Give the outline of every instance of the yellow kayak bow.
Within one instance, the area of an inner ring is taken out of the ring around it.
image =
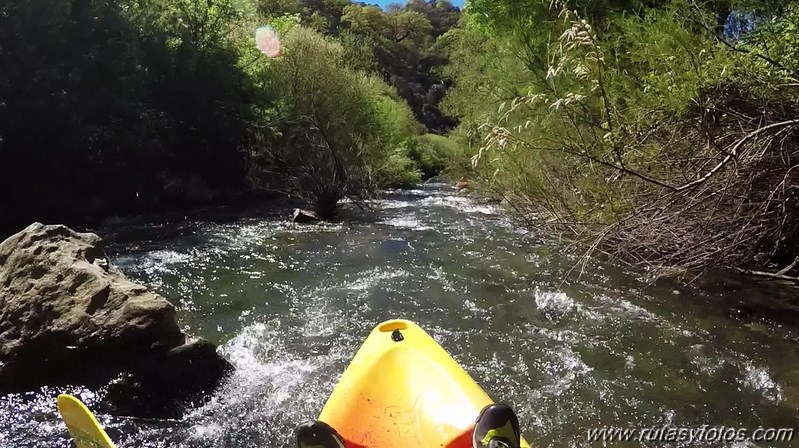
[[[367,338],[338,382],[318,419],[332,426],[344,438],[348,448],[430,448],[434,447],[457,448],[472,448],[471,436],[476,418],[481,409],[494,402],[455,360],[421,328],[408,320],[391,320],[378,325]],[[522,448],[529,448],[529,444],[522,439]]]

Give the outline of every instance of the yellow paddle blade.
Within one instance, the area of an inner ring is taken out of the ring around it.
[[[57,404],[60,415],[65,423],[72,438],[76,444],[77,448],[116,448],[113,443],[97,421],[95,417],[81,401],[70,395],[62,394],[57,397]]]

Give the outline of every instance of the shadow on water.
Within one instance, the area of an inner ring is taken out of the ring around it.
[[[118,223],[103,230],[117,235],[110,247],[115,263],[128,275],[158,290],[176,304],[185,330],[221,343],[221,350],[238,370],[206,403],[178,422],[101,416],[111,435],[125,447],[289,447],[293,426],[318,414],[336,381],[369,330],[381,320],[398,317],[415,320],[438,340],[494,398],[514,404],[529,440],[539,447],[587,446],[586,429],[599,426],[646,427],[670,424],[693,427],[704,425],[799,427],[799,360],[793,292],[738,278],[712,276],[685,288],[665,280],[647,287],[631,272],[594,259],[580,278],[565,277],[577,259],[506,221],[495,206],[473,202],[438,184],[386,195],[379,213],[365,214],[349,206],[341,222],[302,227],[284,221],[284,211],[218,220],[188,220],[172,224]],[[63,426],[57,420],[52,403],[56,390],[0,398],[0,446],[69,446]],[[77,390],[92,406],[102,401],[102,391]]]

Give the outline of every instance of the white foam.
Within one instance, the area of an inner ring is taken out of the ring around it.
[[[722,357],[714,353],[705,353],[710,349],[706,346],[702,344],[695,344],[690,347],[691,363],[697,367],[699,371],[706,375],[713,375],[722,369],[727,361]]]
[[[478,213],[486,215],[494,215],[499,214],[500,209],[497,205],[487,204],[480,204],[469,198],[460,196],[431,196],[420,201],[423,206],[444,206],[453,208],[468,213]]]
[[[555,357],[544,364],[545,371],[554,382],[543,386],[539,391],[545,395],[552,396],[558,396],[569,390],[578,378],[589,374],[593,369],[583,362],[580,356],[568,346],[564,346],[554,353]]]
[[[661,320],[653,313],[644,308],[625,300],[619,300],[614,302],[614,307],[618,310],[622,311],[631,316],[638,319],[653,322]]]
[[[158,264],[163,265],[169,265],[186,264],[193,258],[191,254],[178,252],[173,250],[158,250],[148,253],[148,261],[154,265]]]
[[[202,406],[192,411],[185,420],[191,422],[188,445],[196,444],[223,446],[228,435],[240,433],[244,428],[265,440],[289,440],[291,428],[299,422],[312,418],[321,408],[323,397],[327,396],[332,385],[318,380],[331,375],[319,373],[347,355],[343,351],[311,356],[300,356],[289,349],[291,334],[276,320],[252,324],[244,328],[241,333],[220,348],[220,352],[234,365],[235,371],[219,390]]]
[[[773,401],[781,401],[783,398],[782,388],[772,379],[767,368],[757,367],[747,361],[744,365],[744,377],[742,381],[743,386],[752,390],[759,391],[766,398]]]
[[[370,289],[377,286],[384,281],[396,278],[404,277],[408,277],[409,273],[406,271],[401,269],[395,270],[384,270],[380,268],[375,268],[359,274],[357,280],[350,283],[345,286],[347,289],[363,291]]]
[[[422,225],[418,219],[407,216],[403,217],[398,217],[385,220],[379,221],[380,224],[386,225],[397,228],[405,229],[420,230],[418,231],[427,230],[432,230],[434,227]]]
[[[415,206],[414,202],[409,201],[399,200],[383,200],[378,203],[380,209],[396,209],[411,208]]]
[[[575,345],[586,340],[586,336],[575,331],[566,329],[562,330],[557,330],[541,327],[539,328],[535,328],[534,332],[537,334],[541,334],[553,341]]]
[[[566,314],[579,306],[575,301],[562,292],[543,292],[537,289],[535,290],[535,302],[538,309],[544,312],[554,312],[560,314]]]

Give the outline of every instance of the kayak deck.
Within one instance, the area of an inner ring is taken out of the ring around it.
[[[337,430],[349,448],[431,447],[471,448],[471,435],[475,420],[482,408],[494,402],[455,360],[422,329],[410,321],[394,320],[382,323],[375,328],[358,351],[329,398],[319,418]],[[523,439],[522,447],[530,447]]]

